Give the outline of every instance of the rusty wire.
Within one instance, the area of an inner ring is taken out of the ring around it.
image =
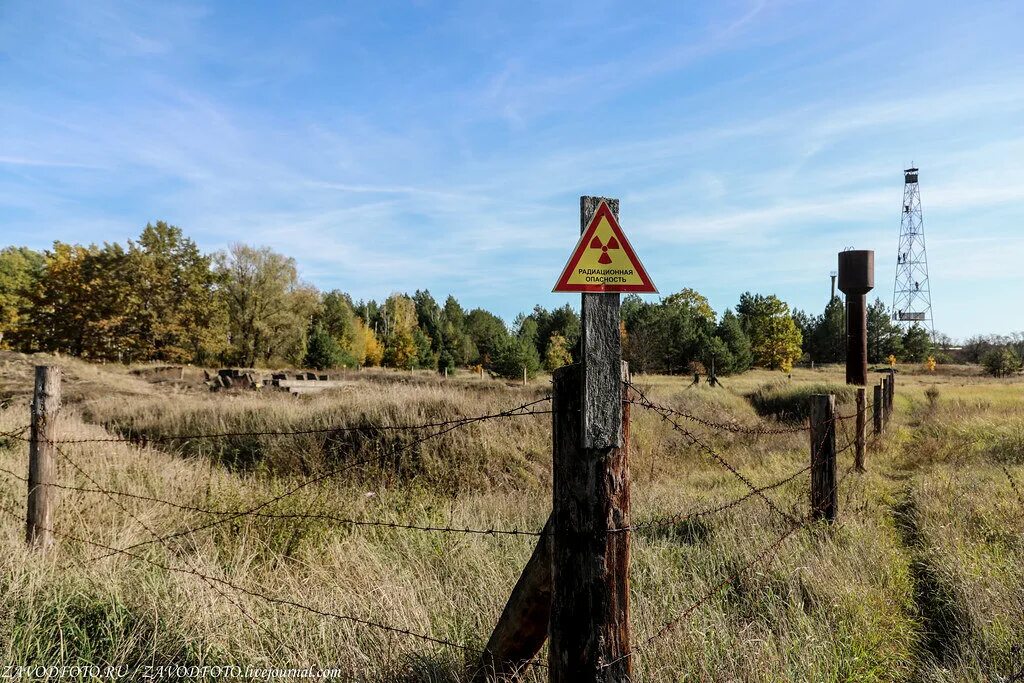
[[[321,474],[305,479],[282,493],[267,499],[250,508],[233,512],[221,518],[202,525],[165,535],[160,540],[167,540],[210,529],[227,523],[241,517],[252,515],[269,506],[293,495],[299,491],[311,485],[336,476],[355,467],[379,461],[380,455],[370,457],[349,463]],[[394,452],[393,455],[397,457],[428,440],[442,435],[474,422],[532,413],[519,413],[537,402],[532,401],[525,404],[494,414],[449,422],[447,427],[416,438]],[[154,540],[135,543],[121,550],[130,550],[159,542]],[[107,554],[97,556],[91,559],[98,560],[111,555]]]
[[[809,426],[804,426],[785,428],[759,427],[744,427],[738,424],[718,422],[669,407],[663,404],[654,403],[645,397],[641,401],[629,400],[630,404],[635,404],[686,419],[709,428],[738,434],[757,435],[765,435],[788,434],[809,431]],[[631,384],[626,384],[642,395],[641,391]]]
[[[671,414],[660,409],[648,399],[644,393],[634,385],[629,384],[630,388],[634,390],[640,398],[638,405],[654,411],[673,427],[671,428],[686,436],[691,442],[709,455],[717,462],[742,482],[753,493],[761,498],[774,511],[786,520],[794,522],[794,518],[777,506],[777,504],[762,491],[758,492],[756,486],[735,467],[716,451],[695,435],[672,418]]]
[[[96,443],[128,443],[144,447],[150,443],[257,436],[262,437],[277,437],[319,434],[330,434],[359,431],[371,432],[380,431],[417,431],[463,425],[497,418],[546,414],[551,414],[552,410],[526,410],[530,407],[552,400],[550,395],[524,404],[513,409],[479,416],[465,417],[412,425],[397,425],[373,424],[345,427],[328,427],[293,430],[200,433],[150,436],[142,435],[131,435],[123,437],[106,437],[50,440],[51,444],[66,445]],[[25,441],[30,440],[13,434],[0,433],[0,436],[8,436]]]
[[[723,512],[738,506],[758,494],[784,486],[811,469],[811,464],[803,468],[779,481],[760,487],[738,498],[716,506],[654,519],[624,527],[609,529],[609,531],[617,532],[669,526],[685,521]]]
[[[812,512],[799,520],[795,520],[785,532],[764,548],[751,559],[730,574],[676,616],[664,623],[651,635],[625,653],[600,666],[604,669],[610,667],[645,650],[654,642],[673,630],[698,609],[706,604],[720,592],[733,583],[741,576],[755,566],[763,562],[767,565],[776,557],[783,543],[797,532],[806,528],[816,521]],[[835,482],[833,489],[837,490],[846,476]]]
[[[245,595],[257,598],[269,603],[289,606],[321,616],[333,618],[401,635],[408,636],[436,644],[481,654],[485,651],[406,629],[355,616],[322,610],[290,599],[277,597],[246,588],[228,580],[202,573],[195,570],[164,563],[123,548],[118,548],[72,534],[58,531],[51,528],[39,527],[58,536],[108,551],[112,555],[121,555],[142,561],[164,571],[194,576],[202,580],[222,585]],[[21,522],[20,517],[5,506],[0,506],[1,510]],[[534,666],[544,666],[542,663]]]

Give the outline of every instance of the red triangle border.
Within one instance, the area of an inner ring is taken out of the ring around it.
[[[622,230],[607,202],[601,201],[593,217],[581,236],[552,291],[557,292],[570,292],[613,293],[627,292],[638,293],[657,293],[657,290]],[[613,233],[618,240],[621,247],[632,264],[641,280],[641,284],[569,284],[568,280],[582,257],[599,224],[602,217],[607,219]]]

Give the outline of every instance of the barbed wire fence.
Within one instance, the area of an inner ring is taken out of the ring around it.
[[[310,487],[345,474],[355,468],[380,462],[381,455],[361,458],[298,481],[280,492],[239,510],[205,507],[130,491],[104,488],[68,451],[77,445],[121,443],[139,447],[204,440],[250,437],[272,438],[362,430],[377,433],[401,431],[415,436],[388,455],[397,460],[418,445],[475,423],[553,414],[552,396],[544,396],[498,412],[411,424],[388,424],[289,430],[228,431],[149,436],[137,432],[121,436],[69,439],[53,438],[37,423],[37,408],[33,407],[33,424],[0,433],[1,438],[30,443],[33,458],[50,449],[60,461],[67,463],[88,485],[33,480],[32,467],[28,477],[3,467],[0,473],[29,487],[30,491],[55,490],[103,496],[147,533],[149,538],[119,547],[64,530],[51,521],[27,520],[41,532],[95,549],[96,553],[72,563],[82,567],[110,557],[121,557],[168,572],[196,577],[240,612],[244,618],[271,638],[280,648],[295,651],[245,609],[239,597],[243,596],[372,629],[478,655],[489,654],[483,649],[356,614],[335,612],[243,585],[229,578],[202,571],[188,559],[178,564],[160,560],[138,550],[151,545],[160,545],[170,558],[178,555],[168,543],[178,538],[190,537],[246,517],[286,521],[319,521],[344,526],[427,533],[542,538],[556,535],[544,529],[476,528],[343,516],[321,511],[277,512],[272,507]],[[675,617],[605,667],[640,653],[679,625],[747,571],[773,561],[787,539],[820,519],[813,507],[804,515],[787,512],[770,494],[809,474],[823,457],[830,457],[833,469],[836,457],[856,445],[844,423],[857,415],[832,415],[828,424],[787,426],[764,423],[753,427],[706,418],[651,400],[642,389],[627,380],[628,403],[654,414],[693,447],[747,489],[745,494],[716,505],[679,511],[599,531],[603,534],[629,534],[644,530],[673,527],[682,523],[727,512],[754,498],[760,499],[769,511],[786,523],[786,530]],[[757,485],[711,444],[710,439],[681,424],[689,421],[711,433],[740,434],[761,437],[807,433],[811,436],[811,463],[773,482]],[[209,520],[161,535],[125,505],[122,501],[132,500],[202,515]],[[14,510],[2,505],[3,513],[20,522],[26,519]],[[836,449],[836,425],[842,425],[845,443]],[[832,493],[842,485],[851,468],[834,480]],[[531,661],[529,665],[543,667],[543,662]]]

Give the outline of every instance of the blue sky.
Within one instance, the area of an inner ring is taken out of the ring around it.
[[[54,241],[124,241],[158,218],[179,225],[207,251],[238,241],[265,244],[296,258],[303,278],[322,288],[341,288],[362,299],[422,288],[496,311],[508,319],[538,302],[551,307],[579,298],[549,292],[578,235],[578,196],[596,194],[620,197],[622,225],[663,295],[690,286],[705,294],[720,313],[747,290],[777,294],[798,308],[821,311],[837,252],[848,246],[876,249],[876,293],[891,304],[904,166],[919,165],[936,328],[954,336],[1024,329],[1024,233],[1024,3],[674,2],[670,3],[382,2],[49,2],[0,0],[0,243],[46,248]]]

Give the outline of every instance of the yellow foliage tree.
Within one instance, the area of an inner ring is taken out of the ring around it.
[[[348,351],[360,366],[379,366],[383,358],[383,348],[373,331],[360,318],[356,318],[351,341],[347,348]]]

